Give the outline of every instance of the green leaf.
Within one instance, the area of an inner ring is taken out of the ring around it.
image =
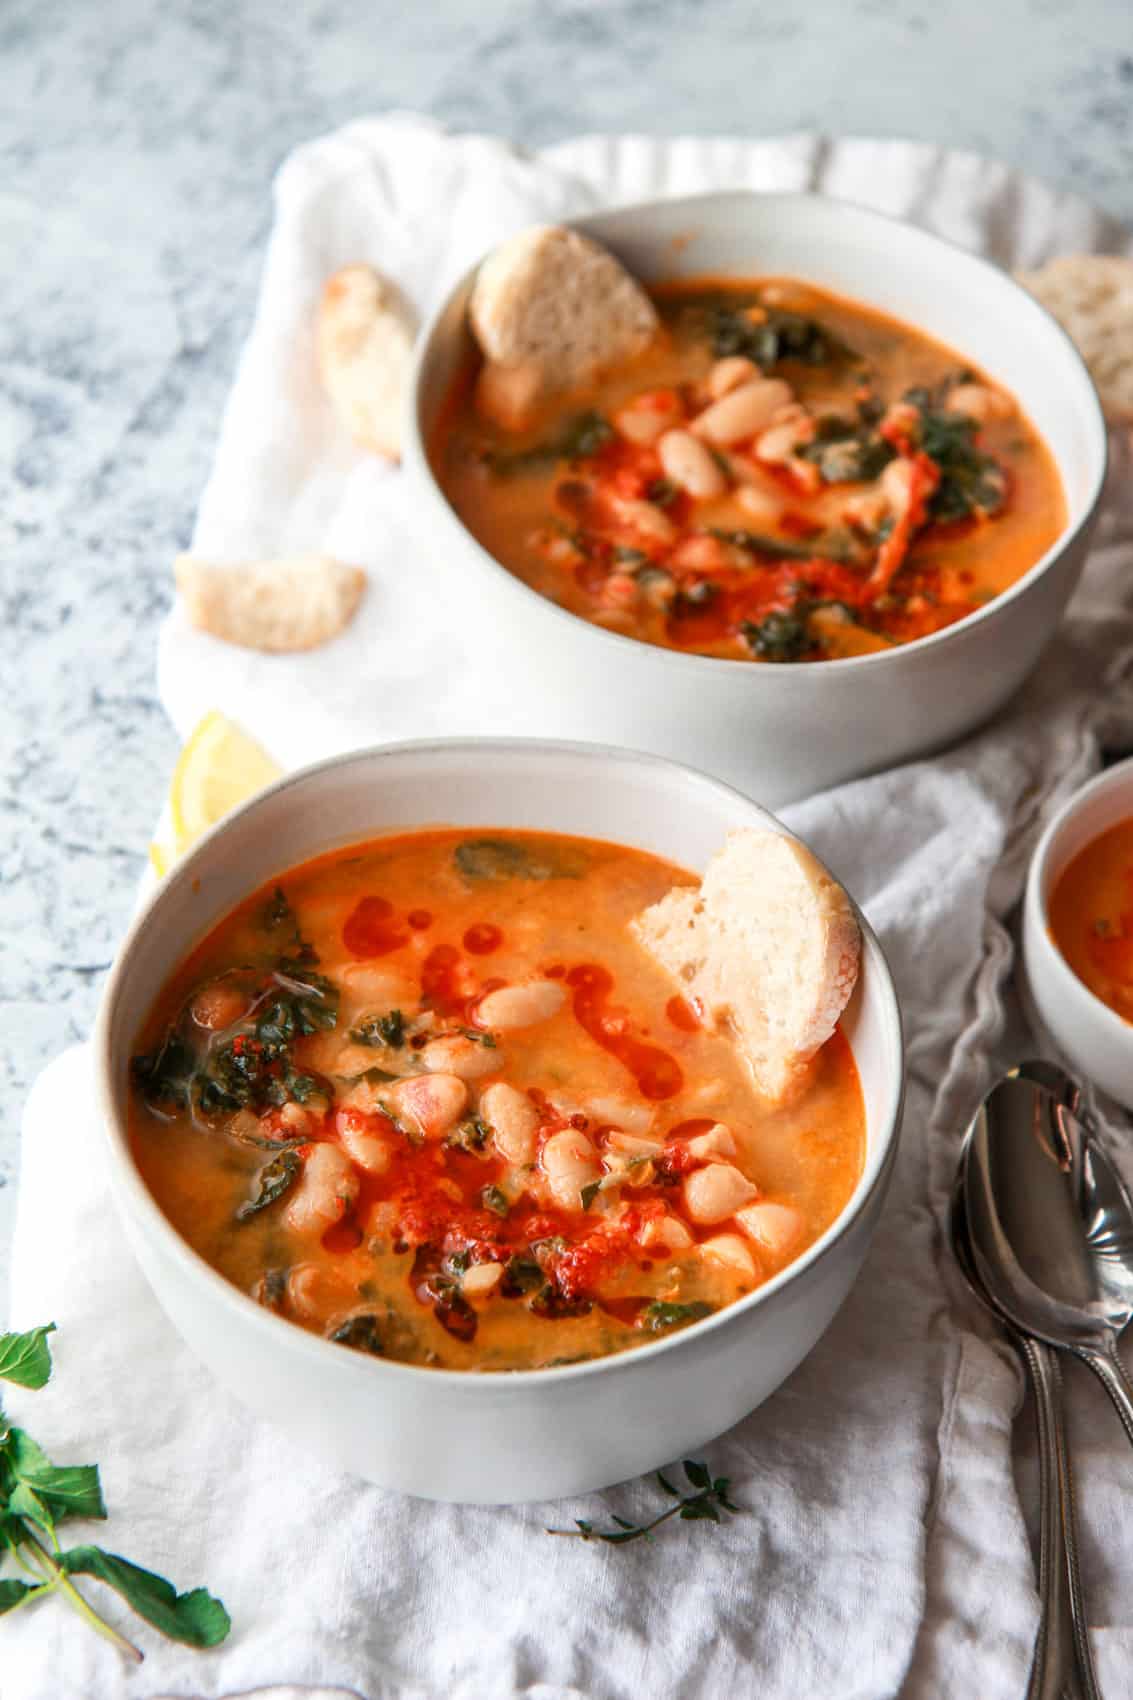
[[[777,663],[787,663],[799,660],[816,646],[804,612],[775,611],[768,614],[759,622],[743,621],[740,629],[743,640],[754,655],[765,661]]]
[[[861,362],[861,358],[841,338],[815,319],[760,303],[759,319],[751,319],[738,305],[709,307],[707,317],[713,352],[718,358],[739,355],[752,359],[767,373],[782,360],[797,360],[812,367]]]
[[[97,1466],[56,1466],[24,1430],[15,1427],[10,1430],[6,1454],[7,1462],[16,1481],[25,1483],[39,1496],[57,1521],[68,1517],[105,1518],[106,1511],[102,1496]]]
[[[46,1336],[55,1330],[56,1324],[50,1323],[22,1333],[9,1332],[0,1335],[0,1378],[30,1389],[41,1389],[50,1378],[52,1363]]]
[[[601,1180],[595,1180],[584,1185],[580,1190],[580,1199],[583,1212],[588,1211],[591,1205],[601,1189]]]
[[[808,561],[825,554],[818,542],[804,544],[796,541],[779,538],[745,529],[712,527],[709,534],[721,541],[751,553],[761,554],[776,559]]]
[[[394,1008],[384,1014],[366,1017],[358,1028],[349,1030],[348,1036],[353,1043],[368,1047],[401,1048],[405,1042],[405,1019],[401,1009]]]
[[[598,411],[588,410],[569,420],[555,437],[521,450],[493,450],[487,458],[492,471],[501,475],[534,469],[561,459],[573,460],[590,458],[598,453],[614,436],[613,428]]]
[[[12,1489],[7,1502],[7,1510],[12,1517],[24,1519],[31,1522],[51,1536],[55,1528],[55,1520],[50,1510],[34,1491],[26,1482],[20,1482]]]
[[[211,1647],[224,1640],[232,1625],[224,1605],[201,1587],[180,1595],[167,1580],[99,1547],[88,1545],[74,1548],[59,1554],[59,1561],[69,1575],[85,1574],[102,1581],[119,1593],[139,1615],[172,1640],[197,1648]]]
[[[719,1514],[715,1506],[710,1500],[698,1499],[690,1501],[683,1505],[679,1513],[680,1520],[709,1520],[718,1524],[720,1520]]]
[[[353,1316],[333,1330],[329,1336],[330,1340],[361,1352],[380,1357],[384,1355],[385,1349],[378,1319],[372,1312]]]
[[[482,1189],[480,1196],[481,1204],[487,1209],[501,1217],[507,1217],[509,1209],[509,1205],[507,1197],[501,1189],[494,1185],[488,1185]]]
[[[680,1498],[680,1491],[666,1478],[662,1472],[656,1471],[656,1480],[663,1490],[671,1496],[675,1498]]]
[[[258,1190],[254,1197],[242,1203],[236,1212],[236,1221],[244,1222],[282,1197],[294,1183],[302,1167],[302,1162],[294,1149],[287,1149],[281,1152],[258,1172]]]
[[[0,1616],[13,1609],[38,1585],[13,1579],[0,1580]]]
[[[690,1484],[699,1490],[711,1490],[711,1479],[708,1469],[703,1463],[683,1459],[682,1463],[686,1477]]]
[[[513,879],[543,880],[580,877],[583,869],[576,856],[566,850],[542,849],[538,852],[512,840],[501,838],[481,838],[466,841],[457,846],[453,856],[458,870],[467,881],[492,881]]]
[[[640,1319],[643,1326],[654,1332],[658,1332],[674,1327],[684,1326],[710,1315],[715,1308],[712,1304],[702,1301],[696,1301],[684,1304],[653,1299],[644,1309]]]

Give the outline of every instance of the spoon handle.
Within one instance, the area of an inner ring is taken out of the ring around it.
[[[1081,1591],[1071,1474],[1063,1418],[1061,1373],[1053,1350],[1028,1336],[1019,1335],[1016,1340],[1031,1378],[1036,1407],[1040,1469],[1040,1622],[1026,1700],[1100,1700],[1093,1669]]]
[[[1133,1386],[1114,1348],[1111,1344],[1108,1348],[1081,1346],[1074,1348],[1078,1356],[1093,1370],[1109,1395],[1129,1439],[1133,1443]]]

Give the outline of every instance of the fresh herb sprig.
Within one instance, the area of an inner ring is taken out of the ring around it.
[[[575,1529],[545,1529],[547,1534],[597,1541],[613,1545],[622,1545],[640,1539],[652,1539],[655,1530],[674,1517],[686,1521],[703,1520],[718,1524],[722,1521],[720,1513],[740,1514],[745,1510],[730,1499],[730,1480],[726,1477],[712,1478],[706,1464],[684,1459],[682,1466],[688,1483],[695,1491],[685,1495],[659,1470],[655,1478],[662,1490],[675,1501],[647,1523],[636,1524],[615,1515],[612,1519],[617,1528],[610,1530],[597,1529],[588,1519],[575,1519]]]
[[[27,1577],[0,1576],[0,1616],[54,1594],[63,1599],[97,1632],[135,1662],[143,1660],[143,1652],[111,1625],[75,1586],[73,1577],[87,1575],[113,1588],[137,1614],[170,1639],[197,1648],[213,1647],[227,1637],[231,1621],[223,1604],[201,1587],[180,1595],[167,1580],[91,1543],[62,1549],[57,1526],[68,1518],[103,1519],[107,1516],[96,1465],[56,1466],[24,1429],[11,1424],[0,1409],[0,1568],[10,1559]],[[24,1332],[0,1334],[0,1378],[34,1391],[45,1386],[53,1370],[47,1336],[56,1329],[53,1323]]]

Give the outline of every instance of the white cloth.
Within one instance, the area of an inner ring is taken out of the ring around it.
[[[56,1379],[44,1393],[11,1395],[10,1405],[61,1460],[99,1459],[111,1512],[105,1542],[187,1587],[204,1581],[227,1600],[235,1627],[224,1649],[193,1655],[140,1630],[150,1656],[140,1678],[54,1603],[0,1621],[0,1690],[6,1700],[129,1695],[223,1696],[261,1683],[337,1683],[373,1700],[716,1700],[757,1691],[764,1700],[936,1700],[952,1694],[1014,1700],[1024,1688],[1036,1611],[1033,1569],[1010,1456],[1020,1381],[1013,1359],[968,1305],[942,1246],[940,1223],[962,1124],[989,1072],[1022,1040],[1005,991],[1012,946],[1004,925],[1041,820],[1098,762],[1098,735],[1133,740],[1133,524],[1111,516],[1068,620],[1034,680],[992,727],[950,753],[807,800],[786,813],[864,904],[890,956],[907,1018],[911,1082],[902,1149],[892,1193],[863,1275],[826,1337],[774,1399],[706,1450],[748,1511],[721,1528],[676,1524],[654,1544],[615,1549],[547,1539],[543,1525],[650,1511],[658,1495],[647,1479],[578,1503],[490,1511],[417,1503],[334,1474],[301,1450],[230,1402],[177,1340],[121,1242],[101,1172],[86,1052],[71,1051],[45,1072],[28,1103],[13,1273],[13,1325],[56,1319]],[[431,599],[427,544],[413,536],[398,475],[353,453],[338,435],[314,382],[310,313],[325,273],[360,257],[383,266],[426,308],[479,249],[521,223],[614,201],[726,186],[816,187],[906,214],[1009,263],[1033,263],[1056,249],[1113,246],[1114,231],[1082,204],[973,158],[900,143],[674,141],[593,137],[533,156],[404,117],[358,123],[299,150],[282,170],[259,310],[233,391],[194,546],[223,557],[318,546],[368,565],[375,581],[354,629],[330,650],[282,660],[245,654],[191,632],[175,612],[161,635],[161,694],[183,734],[205,709],[220,705],[289,762],[392,736],[487,728],[506,716]],[[1102,1675],[1122,1695],[1133,1656],[1133,1513],[1121,1491],[1130,1463],[1117,1425],[1072,1374],[1087,1566]]]

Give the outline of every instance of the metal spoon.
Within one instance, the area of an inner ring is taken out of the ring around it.
[[[1021,1330],[1078,1355],[1102,1381],[1133,1443],[1133,1387],[1116,1353],[1116,1339],[1133,1317],[1133,1204],[1113,1165],[1066,1102],[1024,1075],[1015,1074],[994,1086],[974,1120],[964,1159],[964,1189],[969,1236],[978,1277],[999,1309]]]
[[[977,1277],[968,1236],[961,1163],[951,1198],[950,1235],[957,1262],[975,1297],[1006,1326],[1029,1375],[1036,1411],[1040,1475],[1039,1582],[1041,1612],[1026,1700],[1100,1700],[1090,1650],[1080,1577],[1070,1466],[1063,1420],[1061,1375],[1055,1353],[1047,1345],[1018,1332],[997,1309]]]

